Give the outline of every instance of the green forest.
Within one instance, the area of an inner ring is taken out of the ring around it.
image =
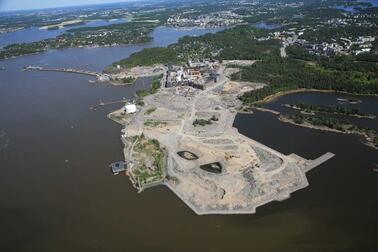
[[[267,31],[258,29],[248,26],[240,26],[235,28],[229,29],[213,34],[208,34],[198,37],[194,37],[186,36],[180,39],[177,43],[165,48],[158,47],[145,49],[140,52],[134,53],[128,58],[115,63],[112,65],[120,65],[124,67],[132,67],[140,65],[167,64],[174,64],[186,62],[189,59],[207,59],[228,60],[239,59],[243,60],[254,59],[263,59],[279,55],[279,41],[275,40],[258,41],[256,38],[266,35]]]
[[[352,124],[349,122],[327,116],[318,116],[320,115],[315,116],[311,115],[295,114],[288,115],[281,115],[281,119],[287,120],[299,125],[306,123],[316,126],[320,127],[324,127],[335,130],[345,133],[349,133],[358,134],[363,136],[365,142],[377,148],[378,148],[378,133],[375,129],[370,129]]]
[[[320,58],[315,62],[307,62],[300,60],[289,58],[280,58],[276,57],[257,62],[252,66],[244,68],[240,72],[233,75],[234,80],[261,82],[270,84],[261,89],[245,93],[240,99],[245,103],[252,104],[262,100],[267,97],[276,93],[300,88],[324,90],[328,90],[358,94],[378,94],[378,66],[374,64],[355,63],[338,57],[332,58]]]
[[[340,115],[353,116],[369,118],[375,118],[375,116],[371,114],[362,111],[356,108],[350,108],[339,106],[326,106],[316,105],[304,103],[291,103],[286,105],[288,106],[288,107],[296,109],[307,112],[316,112],[328,114],[335,114]]]

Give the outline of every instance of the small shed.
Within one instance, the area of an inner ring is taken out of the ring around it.
[[[114,175],[118,175],[121,172],[126,171],[126,162],[122,161],[118,161],[120,162],[117,162],[110,164],[110,167]]]

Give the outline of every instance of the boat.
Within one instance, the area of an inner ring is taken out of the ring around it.
[[[348,99],[348,102],[351,104],[358,104],[363,102],[361,100],[352,98],[353,99]]]
[[[351,104],[357,104],[362,103],[362,101],[356,98],[337,98],[337,101],[342,102],[340,103],[347,102]]]

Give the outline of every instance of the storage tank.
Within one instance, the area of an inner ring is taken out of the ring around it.
[[[135,104],[129,104],[125,105],[124,109],[127,114],[135,113],[137,111],[136,106]]]

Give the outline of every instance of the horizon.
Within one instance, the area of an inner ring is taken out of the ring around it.
[[[33,1],[33,3],[27,0],[0,0],[0,12],[15,12],[30,11],[50,9],[65,8],[85,6],[99,5],[108,4],[113,4],[133,2],[142,1],[140,0],[81,0],[79,4],[76,0],[54,0],[47,3],[42,0]]]

